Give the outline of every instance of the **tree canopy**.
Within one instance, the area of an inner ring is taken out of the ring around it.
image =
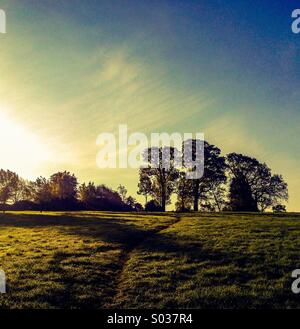
[[[175,207],[177,211],[188,211],[192,210],[217,211],[227,210],[234,211],[266,211],[267,209],[275,211],[283,211],[287,208],[284,204],[288,199],[288,186],[281,175],[273,174],[267,164],[247,155],[232,153],[222,157],[221,151],[218,147],[205,141],[203,145],[204,163],[202,158],[196,156],[196,140],[190,140],[183,144],[181,152],[173,147],[154,147],[146,149],[144,153],[145,164],[139,171],[139,178],[137,194],[145,196],[146,209],[150,211],[166,211],[166,206],[170,204],[173,196],[177,197]],[[12,171],[0,169],[0,206],[2,210],[10,209],[25,210],[29,209],[38,210],[106,210],[129,211],[140,211],[144,208],[133,196],[128,196],[126,187],[120,183],[116,191],[102,184],[98,185],[92,182],[79,184],[76,176],[68,171],[54,173],[50,178],[39,177],[34,181],[26,181]],[[193,179],[186,174],[203,165],[203,176]],[[184,147],[189,147],[192,155],[188,164],[184,155]],[[178,166],[179,159],[183,165],[180,169]]]

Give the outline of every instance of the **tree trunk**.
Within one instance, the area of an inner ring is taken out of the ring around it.
[[[161,199],[161,202],[162,212],[165,212],[166,208],[166,198],[164,192]]]
[[[164,186],[162,186],[161,202],[161,207],[163,212],[165,212],[166,208],[166,187]]]
[[[215,194],[213,193],[215,201],[217,205],[218,211],[221,212],[221,208],[218,200]]]
[[[194,194],[193,192],[194,196],[194,211],[199,211],[199,201],[200,197],[199,188],[199,181],[197,180],[198,181],[194,181]]]
[[[181,211],[185,211],[185,203],[184,196],[182,196],[181,203]]]

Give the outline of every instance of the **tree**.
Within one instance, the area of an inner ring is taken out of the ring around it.
[[[138,202],[136,202],[135,207],[135,209],[134,210],[138,212],[140,212],[144,210],[143,206],[141,206],[143,205]]]
[[[38,177],[34,183],[31,183],[31,189],[33,196],[33,201],[39,205],[41,210],[48,204],[50,203],[53,197],[52,196],[50,184],[49,180],[43,177]]]
[[[125,188],[126,187],[120,184],[118,187],[117,192],[118,190],[119,195],[120,195],[123,202],[126,203],[127,189]]]
[[[127,205],[123,202],[121,197],[118,192],[111,189],[104,185],[100,185],[96,187],[96,205],[98,210],[113,210],[117,211],[127,210]]]
[[[138,211],[142,211],[143,209],[142,205],[135,200],[137,199],[135,199],[131,196],[130,196],[126,199],[126,203],[129,208],[129,210]]]
[[[77,194],[78,200],[88,209],[89,207],[93,207],[94,206],[97,200],[97,190],[94,183],[90,182],[87,185],[84,183],[79,186]]]
[[[1,186],[0,193],[0,201],[2,205],[2,209],[4,212],[6,208],[6,204],[10,196],[10,190],[9,186],[3,186],[2,188]]]
[[[279,204],[274,206],[273,205],[272,209],[274,213],[285,213],[286,211],[286,206],[284,205]]]
[[[188,211],[192,208],[193,198],[191,194],[192,185],[192,181],[187,179],[186,180],[185,172],[182,172],[179,174],[179,178],[176,185],[175,192],[177,196],[177,200],[175,206],[176,207],[176,211],[185,212],[183,211]]]
[[[219,212],[223,211],[226,206],[227,206],[226,195],[226,189],[224,184],[217,184],[216,182],[212,182],[204,195],[202,199],[201,208],[204,209],[211,211],[219,211]]]
[[[162,211],[161,205],[158,202],[154,200],[150,200],[150,201],[146,203],[145,207],[145,211],[152,212],[158,212]]]
[[[153,147],[145,150],[144,155],[144,160],[148,163],[148,167],[140,169],[140,185],[144,178],[146,174],[151,182],[151,187],[150,194],[160,206],[163,213],[166,209],[166,205],[170,203],[170,198],[175,188],[175,183],[178,177],[178,171],[175,165],[178,150],[172,147]]]
[[[278,204],[281,200],[288,201],[288,187],[286,182],[284,182],[283,177],[279,175],[272,175],[271,169],[264,163],[260,163],[257,159],[240,154],[232,153],[227,156],[227,162],[231,178],[235,178],[240,180],[240,184],[243,183],[248,185],[251,191],[252,197],[258,210],[263,211],[272,206]]]
[[[253,197],[252,198],[251,188],[247,181],[242,177],[235,177],[231,180],[230,187],[229,197],[230,199],[229,206],[232,211],[253,212],[257,212],[257,205]]]
[[[0,172],[0,203],[1,203],[3,207],[3,211],[5,210],[6,206],[7,203],[13,201],[13,195],[14,193],[17,189],[19,180],[19,176],[15,173],[11,171],[1,169]]]
[[[131,196],[129,196],[126,200],[126,204],[132,209],[134,209],[136,203],[137,203],[136,199],[135,199]]]
[[[221,152],[220,149],[213,145],[212,145],[205,141],[204,144],[204,172],[202,177],[198,179],[191,180],[191,193],[193,197],[193,207],[194,211],[199,211],[199,203],[201,196],[205,198],[205,195],[209,190],[213,184],[217,186],[218,185],[226,182],[226,169],[225,158],[221,156]],[[185,142],[184,147],[188,147],[193,160],[196,159],[196,140],[192,140]],[[185,163],[186,168],[190,168],[190,163]]]
[[[77,192],[77,179],[74,174],[70,174],[70,173],[65,171],[63,172],[59,172],[55,174],[53,174],[50,178],[50,186],[53,197],[59,200],[75,200]]]
[[[19,178],[16,183],[15,187],[12,191],[11,197],[13,205],[14,204],[23,201],[30,201],[33,199],[33,195],[32,182],[27,181],[21,178]]]
[[[254,193],[254,197],[258,205],[258,207],[262,212],[271,207],[282,201],[288,201],[288,186],[281,175],[275,175],[271,176],[271,171],[267,178],[253,189]]]
[[[152,186],[150,176],[149,178],[149,174],[146,168],[142,168],[144,169],[140,169],[139,174],[139,179],[137,195],[144,195],[145,197],[145,204],[147,204],[148,200],[148,195],[151,195],[151,190]]]
[[[84,209],[89,210],[119,210],[119,211],[127,209],[127,205],[122,201],[121,197],[118,192],[112,190],[104,185],[95,186],[95,184],[90,181],[87,185],[84,183],[79,186],[77,196],[79,201]]]

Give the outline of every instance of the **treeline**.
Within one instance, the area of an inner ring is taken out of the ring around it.
[[[254,212],[270,209],[277,212],[285,211],[285,206],[281,203],[288,200],[288,186],[281,175],[273,174],[270,168],[256,159],[242,154],[231,153],[224,157],[217,146],[204,142],[204,173],[202,177],[197,179],[188,179],[186,175],[187,171],[192,170],[189,163],[183,163],[183,167],[179,170],[175,164],[176,149],[170,147],[156,148],[158,152],[151,152],[154,148],[145,150],[144,157],[148,164],[139,170],[138,194],[145,196],[145,208],[132,197],[127,195],[126,187],[120,185],[116,191],[104,185],[97,185],[91,182],[87,184],[79,184],[77,178],[72,174],[66,171],[53,174],[49,179],[40,176],[35,182],[25,180],[10,170],[0,170],[0,210],[7,210],[85,210],[130,211],[165,211],[167,207],[175,197],[176,211],[231,211]],[[192,140],[191,147],[192,159],[196,159],[196,141]],[[157,156],[155,168],[151,167],[153,154]],[[170,154],[167,167],[163,155],[167,153]]]
[[[202,177],[198,179],[187,179],[186,172],[192,169],[188,164],[181,170],[176,169],[175,161],[177,157],[171,156],[169,168],[165,168],[162,155],[168,152],[172,155],[176,154],[176,149],[172,148],[160,148],[156,154],[159,159],[155,159],[155,162],[159,164],[156,169],[151,167],[151,155],[156,153],[150,147],[145,153],[144,159],[149,164],[144,168],[140,169],[139,177],[138,194],[145,196],[146,201],[145,210],[165,211],[167,205],[171,203],[172,196],[176,197],[176,202],[175,206],[177,211],[232,211],[251,212],[264,211],[268,209],[278,212],[285,211],[285,206],[280,203],[288,200],[288,186],[281,175],[273,174],[271,170],[266,163],[261,163],[256,159],[242,154],[230,153],[225,157],[221,155],[221,149],[204,141],[204,173]],[[196,147],[192,145],[192,158],[196,160]],[[189,144],[196,145],[196,140],[192,140]],[[151,200],[147,200],[150,196]]]
[[[126,196],[127,192],[124,187],[120,185],[117,192],[104,185],[96,185],[92,182],[79,185],[76,176],[67,172],[59,172],[54,174],[48,179],[40,177],[34,182],[25,180],[20,177],[14,172],[7,170],[0,170],[0,206],[2,211],[9,210],[54,210],[58,211],[71,210],[91,210],[124,211],[135,211],[142,210],[142,207],[134,198]]]

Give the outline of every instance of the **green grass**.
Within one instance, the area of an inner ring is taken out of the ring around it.
[[[300,266],[300,214],[275,215],[271,214],[136,214],[97,212],[44,213],[25,212],[0,214],[0,268],[6,272],[7,280],[7,294],[0,295],[0,308],[7,308],[208,308],[297,308],[300,304],[300,296],[291,293],[291,272]]]

